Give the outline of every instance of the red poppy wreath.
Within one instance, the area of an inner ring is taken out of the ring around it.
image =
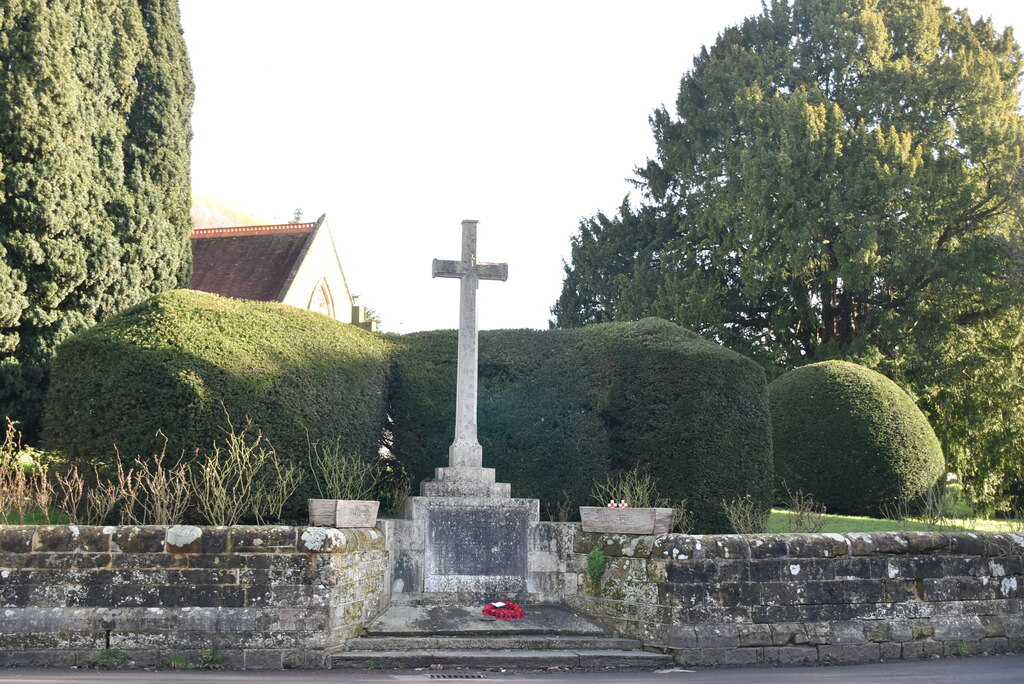
[[[514,620],[523,618],[525,614],[524,609],[517,604],[510,602],[494,602],[486,605],[483,609],[483,615],[492,616],[500,620]]]

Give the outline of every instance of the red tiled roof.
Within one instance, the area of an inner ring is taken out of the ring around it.
[[[301,255],[316,223],[196,229],[192,234],[193,270],[191,288],[230,297],[262,301],[277,301],[282,289]]]

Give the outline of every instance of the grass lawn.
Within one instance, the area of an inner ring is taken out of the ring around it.
[[[865,517],[832,515],[824,515],[827,521],[821,533],[901,531],[958,531],[1019,532],[1024,530],[1024,522],[1015,520],[963,519],[946,520],[944,524],[930,527],[927,523],[915,519],[905,520],[878,519]],[[788,524],[790,513],[787,509],[773,508],[769,522],[768,533],[786,533],[790,531]]]

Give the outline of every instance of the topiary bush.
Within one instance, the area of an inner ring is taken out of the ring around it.
[[[594,480],[607,477],[610,454],[609,441],[587,392],[589,384],[581,348],[582,330],[501,330],[480,332],[479,357],[478,439],[483,448],[484,466],[496,468],[498,480],[512,484],[513,497],[539,498],[546,510],[566,498],[576,507],[585,501]],[[396,348],[391,400],[395,456],[411,474],[415,483],[433,476],[435,467],[447,465],[448,449],[454,437],[457,351],[457,332],[450,330],[410,334],[394,339]]]
[[[595,480],[604,480],[610,472],[645,466],[658,480],[661,495],[675,501],[688,498],[698,532],[729,532],[721,501],[748,494],[763,508],[770,506],[772,489],[771,441],[764,372],[756,363],[664,320],[649,319],[637,322],[601,324],[578,329],[485,331],[480,334],[478,437],[483,449],[485,466],[496,468],[498,480],[512,483],[514,496],[537,497],[548,511],[566,498],[575,506],[587,503]],[[433,468],[445,465],[453,434],[457,335],[454,331],[438,331],[393,338],[396,347],[391,399],[395,455],[418,481],[433,476]]]
[[[810,493],[832,513],[860,515],[879,515],[921,495],[945,473],[940,444],[926,418],[908,395],[890,379],[868,368],[844,361],[827,361],[796,368],[769,384],[777,487]]]
[[[75,335],[60,345],[54,360],[44,422],[44,443],[60,450],[74,462],[110,463],[117,449],[126,456],[159,454],[167,436],[167,454],[194,458],[196,450],[208,451],[215,440],[224,442],[228,416],[238,425],[250,417],[279,455],[306,468],[308,440],[339,441],[345,450],[375,458],[385,417],[390,345],[380,336],[315,313],[275,303],[241,301],[190,290],[176,290],[157,295],[99,325]],[[295,498],[305,498],[304,487]]]

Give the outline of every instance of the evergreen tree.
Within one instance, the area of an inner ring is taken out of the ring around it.
[[[156,185],[164,183],[164,206],[173,206],[188,178],[188,120],[192,89],[180,28],[166,23],[177,20],[177,8],[155,12],[165,23],[154,31],[137,0],[3,0],[0,22],[0,94],[0,352],[0,413],[22,421],[30,433],[38,426],[48,361],[59,343],[73,333],[143,299],[150,292],[187,282],[189,258],[187,236],[190,229],[187,210],[155,214],[138,196],[158,194]],[[163,155],[157,143],[140,153],[129,142],[133,120],[150,118],[165,122],[175,167],[149,171]],[[159,112],[142,84],[166,78],[181,84],[167,89],[182,101]],[[135,179],[141,167],[152,182],[143,192]],[[164,57],[184,61],[185,67],[159,62]]]
[[[1024,292],[1019,276],[1021,235],[1018,174],[1024,154],[1024,120],[1019,113],[1021,52],[1012,35],[931,0],[776,0],[762,14],[724,31],[712,48],[703,50],[682,80],[675,117],[660,109],[652,118],[658,153],[639,173],[647,204],[636,212],[626,205],[611,221],[599,216],[597,240],[581,230],[555,314],[557,325],[660,314],[764,361],[787,367],[835,357],[860,361],[884,371],[917,395],[932,418],[950,459],[982,495],[983,482],[1021,473],[1024,381],[1012,371],[1024,361],[1015,344]],[[968,399],[978,389],[1016,398],[1008,407]],[[959,371],[969,356],[978,372],[969,375]],[[620,273],[621,263],[633,254],[633,267]],[[639,250],[626,236],[643,234]],[[637,227],[666,222],[672,229]]]

